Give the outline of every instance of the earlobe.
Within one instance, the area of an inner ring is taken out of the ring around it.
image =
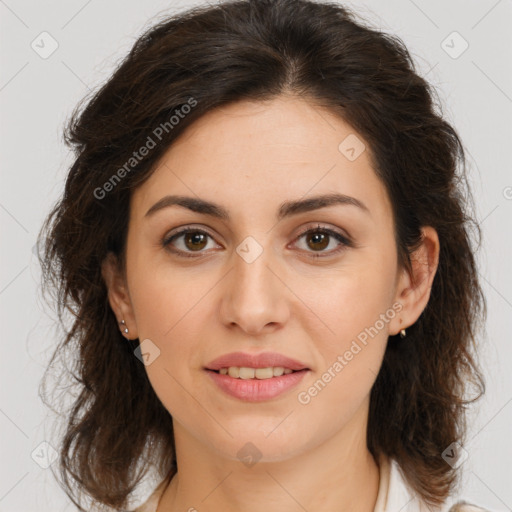
[[[395,300],[402,305],[402,310],[390,327],[390,334],[395,335],[415,323],[427,305],[429,300],[433,281],[437,270],[438,265],[440,248],[438,236],[436,230],[430,226],[422,227],[423,236],[421,245],[411,255],[411,272],[403,268],[397,283],[396,296]]]
[[[110,251],[102,263],[101,268],[102,275],[107,288],[108,297],[109,303],[117,319],[119,329],[126,338],[131,339],[136,330],[132,307],[125,279],[120,270],[117,257]],[[127,336],[130,332],[130,338]]]

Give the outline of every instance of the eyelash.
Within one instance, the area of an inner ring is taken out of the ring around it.
[[[325,253],[321,252],[308,251],[306,252],[311,252],[310,257],[315,258],[319,258],[331,256],[344,250],[348,247],[354,247],[353,243],[350,239],[334,230],[317,225],[317,226],[313,228],[309,227],[304,230],[295,238],[294,243],[305,235],[311,233],[319,233],[327,235],[336,239],[341,244],[338,248]],[[197,228],[187,226],[168,237],[164,237],[161,242],[162,246],[180,257],[202,257],[202,252],[200,251],[196,253],[189,251],[185,251],[168,248],[174,240],[187,233],[198,233],[203,234],[213,239],[213,238],[207,231]]]

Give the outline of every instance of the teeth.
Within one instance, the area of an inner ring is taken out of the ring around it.
[[[256,370],[252,368],[242,367],[239,370],[239,378],[242,379],[253,379],[255,376]],[[262,369],[258,369],[259,372]]]
[[[229,376],[235,378],[239,378],[240,368],[236,367],[229,367],[228,372]]]
[[[233,378],[248,379],[268,379],[274,377],[278,377],[284,374],[289,374],[293,372],[291,369],[282,367],[253,368],[243,367],[230,367],[228,368],[221,368],[218,372],[222,375],[228,375]]]
[[[285,370],[283,367],[274,367],[273,370],[273,376],[275,376],[275,377],[283,375],[283,374]]]

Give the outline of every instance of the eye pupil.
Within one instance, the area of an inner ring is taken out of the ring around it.
[[[192,248],[198,249],[202,249],[204,246],[206,242],[206,237],[203,233],[195,232],[189,232],[189,233],[185,235],[185,242],[186,244],[190,243],[192,244]]]
[[[317,245],[310,248],[316,249],[314,248],[319,249],[321,250],[328,246],[328,235],[321,233],[317,232],[309,236],[308,238],[314,240],[312,244],[316,244],[320,243],[321,245],[319,246]]]

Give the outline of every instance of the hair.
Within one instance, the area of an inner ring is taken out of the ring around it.
[[[172,418],[155,394],[142,364],[133,354],[140,340],[127,341],[121,334],[109,301],[100,266],[110,252],[116,255],[123,274],[131,192],[151,176],[159,160],[183,131],[208,111],[238,101],[268,101],[283,95],[300,98],[337,114],[365,139],[373,168],[390,196],[399,266],[411,271],[411,254],[422,243],[422,226],[432,226],[438,233],[440,245],[439,262],[427,306],[404,338],[390,335],[381,368],[371,391],[366,445],[377,461],[380,454],[396,459],[409,485],[430,505],[439,505],[449,496],[458,480],[458,471],[444,460],[441,453],[453,442],[464,443],[467,406],[482,396],[486,386],[476,356],[478,330],[486,316],[486,302],[478,279],[472,235],[481,243],[481,231],[472,216],[473,200],[468,184],[464,148],[454,128],[444,120],[436,91],[417,73],[410,54],[400,38],[373,29],[341,5],[303,0],[238,0],[197,7],[158,21],[138,38],[130,52],[119,64],[109,79],[76,107],[66,125],[63,139],[76,155],[66,177],[64,193],[51,210],[39,234],[44,291],[52,291],[63,333],[42,381],[58,356],[69,353],[74,366],[63,370],[79,390],[70,409],[59,453],[60,484],[81,511],[85,510],[75,498],[86,494],[97,504],[123,508],[152,464],[169,479],[177,472]],[[133,155],[151,139],[154,145],[143,159]],[[480,391],[473,399],[465,395],[469,385]],[[72,313],[71,324],[66,326],[65,313]]]

